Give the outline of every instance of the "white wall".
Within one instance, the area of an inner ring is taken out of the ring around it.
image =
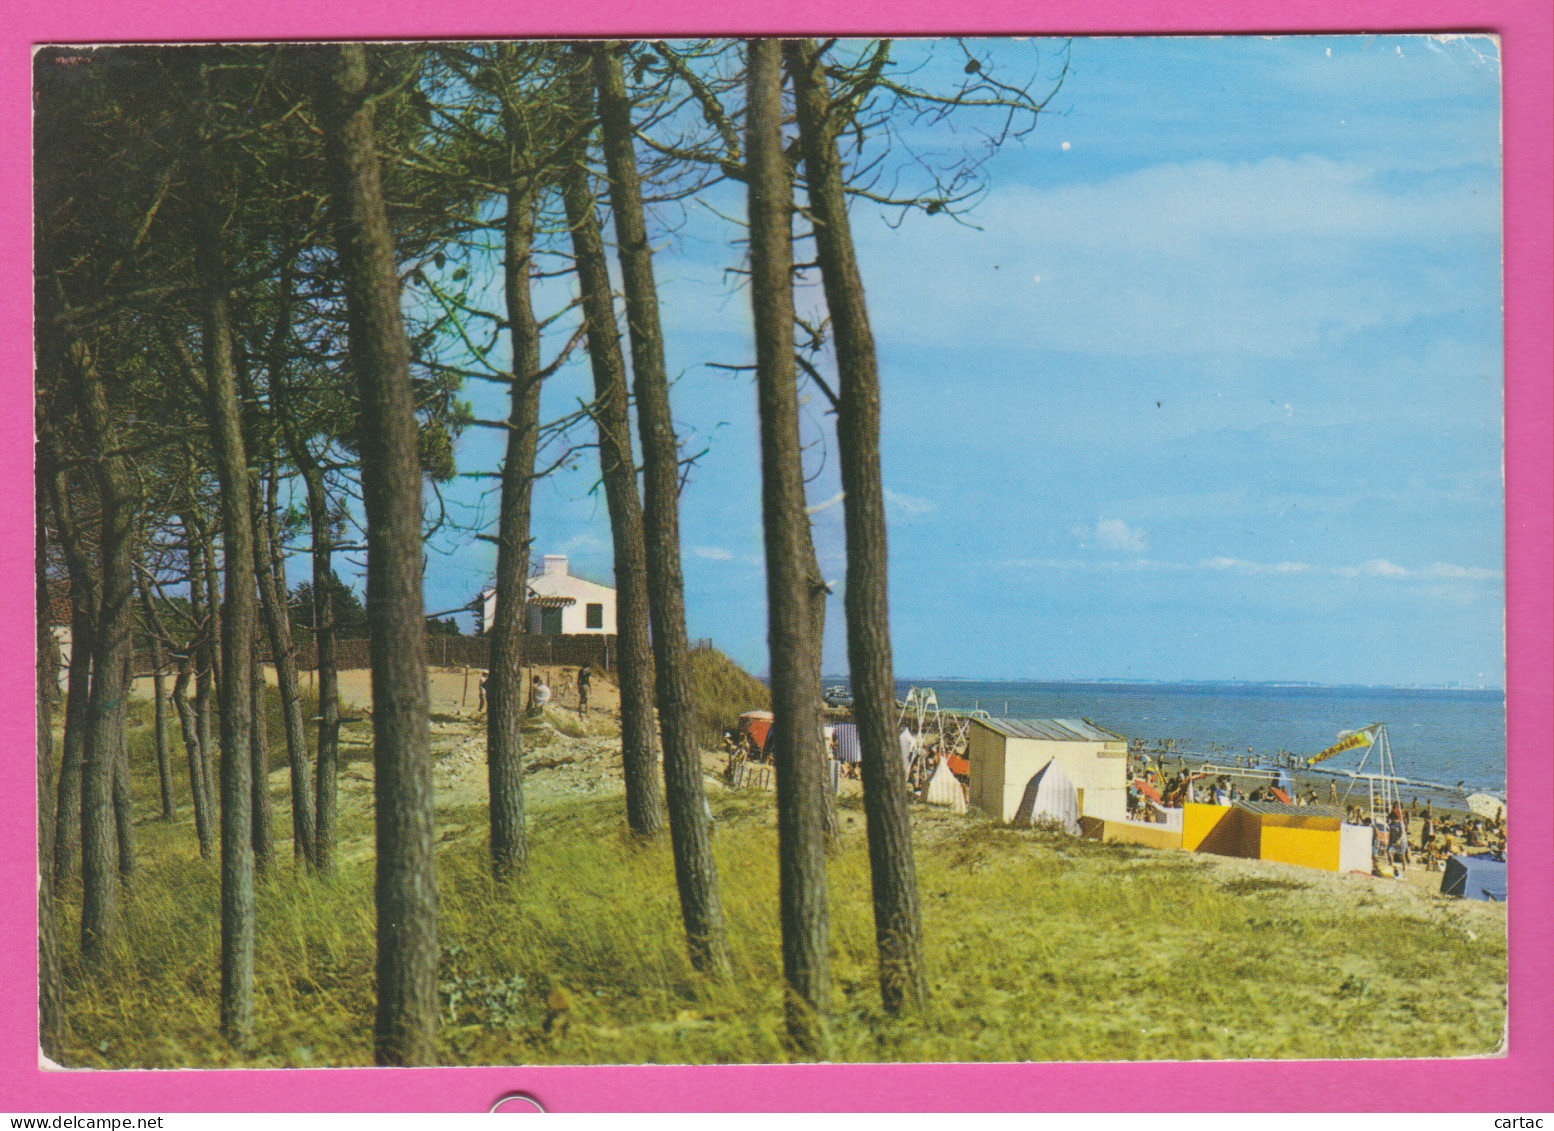
[[[560,556],[546,556],[545,571],[528,581],[529,591],[540,596],[573,597],[573,603],[561,609],[561,633],[566,634],[616,634],[616,590],[570,574],[568,559]],[[483,624],[487,630],[494,621],[496,594],[492,591],[486,594]],[[530,607],[527,631],[537,634],[541,631],[542,610]],[[602,620],[600,627],[589,627],[586,622],[589,604],[601,605]]]
[[[1369,875],[1372,869],[1372,827],[1345,823],[1340,826],[1339,873],[1359,871]]]
[[[1029,779],[1054,758],[1081,795],[1082,814],[1109,820],[1126,820],[1126,756],[1124,743],[1075,740],[1057,740],[1008,737],[974,722],[969,735],[968,753],[971,763],[971,803],[1002,822],[1010,820],[1016,812]]]

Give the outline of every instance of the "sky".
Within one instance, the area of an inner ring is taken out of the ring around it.
[[[976,42],[978,58],[1051,87],[1066,56],[1069,69],[1034,131],[987,160],[987,192],[963,221],[856,206],[852,222],[880,359],[895,672],[902,678],[1216,680],[1504,687],[1500,69],[1494,40],[1409,37],[1238,37]],[[751,374],[712,367],[753,361],[748,294],[739,287],[741,194],[731,188],[702,205],[658,215],[656,266],[681,444],[698,453],[680,502],[688,627],[758,674],[768,670],[755,393]],[[567,554],[575,573],[611,583],[610,532],[591,451],[535,487],[534,554]],[[804,407],[816,547],[832,585],[824,669],[846,675],[842,511],[833,429],[818,395]],[[491,578],[495,547],[466,533],[432,540],[426,581],[429,612],[463,605]],[[546,381],[544,416],[565,415],[592,386],[581,356]],[[502,457],[497,432],[472,428],[457,443],[461,471],[490,472]],[[466,479],[446,493],[461,521],[495,517],[489,480]],[[939,154],[978,144],[972,131],[916,123],[903,140]],[[505,417],[504,389],[476,382],[466,388],[478,416]],[[540,310],[559,310],[570,298],[560,279],[540,290]],[[940,45],[923,78],[963,60]],[[928,44],[901,45],[904,65],[928,56]],[[562,317],[547,342],[553,352],[570,329]]]

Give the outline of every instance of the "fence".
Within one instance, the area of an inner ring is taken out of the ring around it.
[[[551,635],[525,634],[522,638],[522,664],[530,665],[580,666],[586,663],[600,671],[612,670],[617,654],[615,634],[585,634]],[[457,667],[488,668],[490,639],[486,637],[445,636],[429,635],[426,639],[426,661],[429,667]],[[369,641],[365,639],[336,640],[336,666],[339,671],[370,668]],[[294,650],[298,671],[309,671],[317,668],[315,644],[311,640],[295,644]],[[149,673],[153,664],[150,651],[137,649],[134,662],[136,673]],[[261,648],[263,662],[273,662],[267,642]]]

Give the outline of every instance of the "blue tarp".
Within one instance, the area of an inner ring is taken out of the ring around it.
[[[1507,898],[1507,867],[1504,860],[1489,854],[1453,855],[1447,861],[1440,890],[1442,894],[1483,901],[1505,902]]]

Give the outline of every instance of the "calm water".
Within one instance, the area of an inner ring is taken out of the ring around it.
[[[1186,751],[1271,754],[1281,748],[1307,757],[1334,743],[1338,731],[1380,722],[1386,723],[1397,773],[1406,778],[1452,784],[1466,778],[1466,791],[1478,789],[1504,796],[1506,780],[1505,699],[1502,691],[1441,690],[1215,684],[1053,683],[899,680],[899,699],[913,686],[932,686],[943,708],[981,708],[996,716],[1086,718],[1108,731],[1152,745],[1158,740],[1174,739]],[[1323,766],[1343,770],[1358,769],[1364,749],[1336,755]],[[1365,771],[1376,768],[1374,753]]]

